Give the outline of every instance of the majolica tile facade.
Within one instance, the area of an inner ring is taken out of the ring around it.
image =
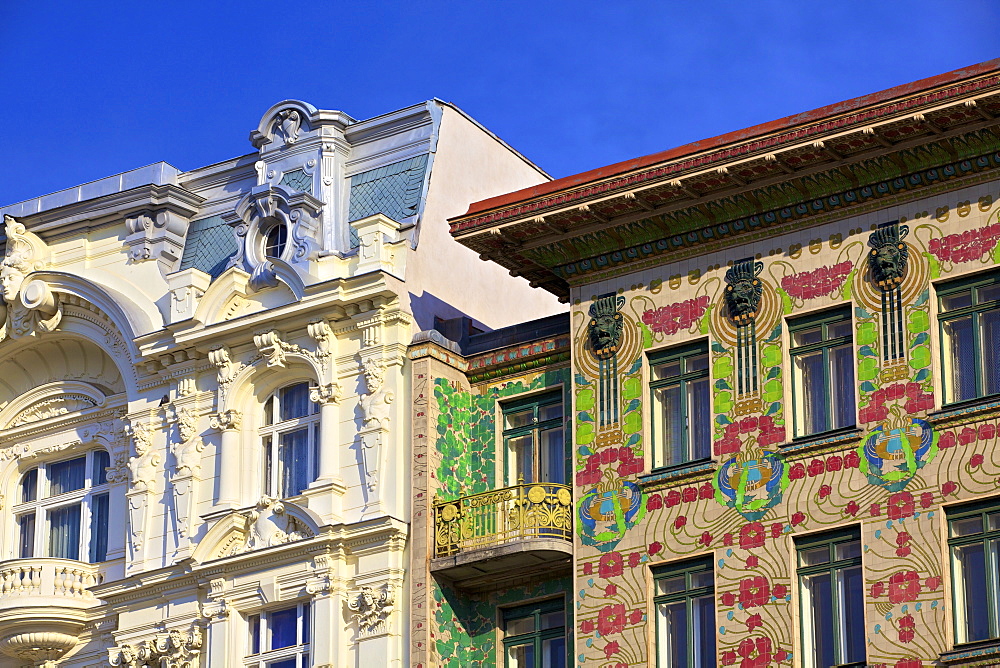
[[[1000,461],[995,451],[1000,400],[1000,146],[1000,64],[993,62],[477,204],[451,224],[457,240],[570,302],[574,550],[570,663],[583,666],[857,666],[996,665],[999,659],[997,532],[1000,528]],[[507,653],[506,666],[544,665]],[[505,620],[505,602],[500,602],[495,619]]]

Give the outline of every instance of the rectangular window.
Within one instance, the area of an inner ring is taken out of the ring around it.
[[[503,611],[504,651],[506,668],[566,668],[567,652],[565,628],[565,613],[563,601],[558,599],[521,606]]]
[[[564,431],[562,391],[555,391],[510,402],[503,405],[503,436],[505,448],[507,479],[507,485],[541,482],[565,484],[567,463],[564,446]]]
[[[803,665],[809,668],[825,668],[829,666],[865,666],[864,585],[862,569],[860,531],[854,530],[809,537],[796,543],[797,548],[803,639]]]
[[[662,468],[710,458],[712,417],[711,413],[707,342],[674,349],[650,355],[651,375],[650,389],[654,406],[653,419],[653,468]]]
[[[249,636],[247,646],[248,655],[244,663],[245,666],[257,668],[310,668],[309,646],[311,629],[310,618],[310,607],[307,602],[290,607],[247,616]]]
[[[656,610],[656,652],[658,668],[714,668],[716,664],[714,586],[714,574],[711,558],[667,566],[654,570],[654,603]]]
[[[944,403],[953,403],[1000,394],[1000,348],[996,345],[1000,338],[1000,274],[994,273],[941,285],[938,290],[939,304],[939,317],[942,341],[942,367],[944,371]]]
[[[801,437],[856,425],[852,323],[849,307],[788,322],[791,338],[791,356],[793,371],[793,391],[795,423],[795,436]]]
[[[998,550],[1000,546],[1000,502],[994,501],[987,504],[978,504],[954,510],[948,513],[949,538],[955,617],[956,640],[959,644],[1000,637],[997,587],[1000,583],[998,567]]]

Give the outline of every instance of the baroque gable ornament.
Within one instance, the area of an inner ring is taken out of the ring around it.
[[[245,552],[283,544],[311,537],[313,533],[310,528],[289,513],[282,501],[264,495],[258,502],[255,508],[246,513],[246,542],[241,552]]]
[[[348,603],[348,607],[358,624],[359,635],[363,638],[388,632],[388,618],[393,610],[394,596],[391,585],[386,583],[379,592],[368,586],[362,586],[359,592]]]
[[[44,281],[36,279],[25,282],[28,275],[45,267],[48,252],[47,245],[36,235],[27,231],[24,225],[6,214],[4,220],[7,239],[4,259],[0,263],[0,289],[2,296],[3,324],[0,328],[0,341],[6,338],[19,338],[53,331],[61,321],[63,310],[59,299]]]

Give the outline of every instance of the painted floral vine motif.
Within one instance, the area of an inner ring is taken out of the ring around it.
[[[980,228],[929,240],[928,249],[939,261],[957,264],[979,260],[984,261],[994,251],[1000,238],[1000,224],[992,224]]]
[[[711,301],[707,295],[702,296],[653,309],[646,310],[642,315],[642,322],[648,326],[654,332],[669,335],[682,331],[690,330],[704,315]]]
[[[831,295],[840,290],[848,276],[854,268],[854,264],[850,260],[831,266],[823,266],[811,271],[801,272],[788,275],[781,278],[781,288],[792,297],[803,301],[822,296]]]

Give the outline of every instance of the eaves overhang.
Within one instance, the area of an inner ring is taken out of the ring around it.
[[[716,250],[744,236],[744,242],[823,222],[994,177],[1000,166],[1000,59],[701,142],[473,204],[465,215],[451,219],[451,234],[462,244],[565,300],[572,286]]]

